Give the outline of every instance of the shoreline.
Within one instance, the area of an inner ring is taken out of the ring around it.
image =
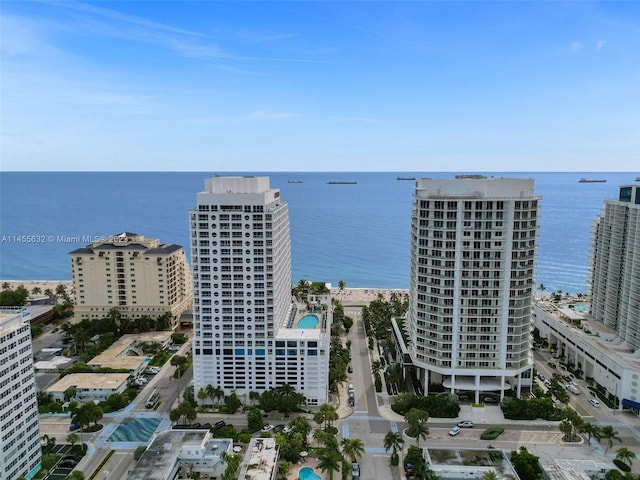
[[[355,304],[368,303],[378,298],[378,295],[382,295],[384,299],[388,301],[392,293],[401,295],[409,293],[409,289],[389,288],[345,287],[341,292],[337,287],[333,286],[330,290],[332,297],[339,299],[343,303]],[[9,284],[10,288],[14,289],[21,285],[31,293],[34,288],[40,288],[42,292],[47,289],[55,290],[59,284],[64,285],[68,293],[72,293],[73,285],[72,280],[4,280],[0,279],[0,285]]]
[[[35,287],[40,288],[42,294],[46,289],[50,289],[55,292],[58,285],[64,285],[69,294],[73,288],[73,284],[72,280],[0,280],[0,285],[9,284],[10,289],[14,289],[21,285],[28,290],[30,294]]]

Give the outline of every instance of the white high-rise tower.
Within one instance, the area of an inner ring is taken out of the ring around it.
[[[622,185],[619,190],[618,200],[607,200],[603,211],[597,218],[594,224],[592,239],[590,287],[591,301],[591,313],[594,318],[617,332],[620,342],[625,342],[629,350],[640,353],[640,185]]]
[[[267,390],[287,384],[306,396],[308,405],[320,405],[328,400],[328,371],[331,304],[329,297],[311,299],[305,321],[299,323],[303,310],[292,300],[290,235],[287,204],[281,200],[279,190],[270,188],[268,177],[215,177],[205,180],[205,190],[196,195],[196,208],[190,211],[191,249],[192,253],[194,338],[193,347],[195,392],[210,385],[229,394],[234,391],[240,396]]]
[[[39,420],[30,328],[30,314],[26,308],[2,307],[0,311],[0,453],[0,480],[16,478],[34,474],[40,469],[41,452],[39,428]]]
[[[486,396],[501,400],[506,390],[513,388],[518,396],[523,386],[530,386],[533,361],[531,355],[531,303],[535,291],[534,272],[537,238],[539,197],[534,195],[532,179],[490,178],[474,175],[445,179],[419,179],[416,183],[415,197],[412,214],[410,296],[408,324],[412,362],[427,393],[430,384],[441,384],[452,393],[465,394],[479,402]]]

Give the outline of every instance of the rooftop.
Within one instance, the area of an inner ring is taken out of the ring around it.
[[[137,334],[128,334],[121,337],[105,351],[88,362],[88,365],[95,366],[110,367],[108,368],[137,370],[146,358],[138,348],[136,348],[136,344],[143,343],[151,343],[155,342],[162,343],[168,343],[171,337],[172,331],[156,331]]]
[[[535,300],[535,305],[563,323],[566,329],[571,329],[571,335],[580,339],[582,345],[588,345],[608,357],[614,357],[619,365],[631,368],[640,369],[640,350],[636,351],[631,350],[626,343],[619,338],[616,331],[593,319],[587,310],[577,312],[574,305],[588,303],[583,300],[574,302],[568,299],[556,304],[546,297],[542,297]],[[570,308],[571,304],[574,308]]]
[[[239,478],[246,480],[270,480],[273,476],[274,469],[277,469],[279,455],[279,451],[274,438],[253,438],[250,443],[242,467]]]
[[[156,434],[146,451],[127,476],[127,480],[165,480],[176,467],[178,462],[182,457],[181,453],[183,448],[197,448],[204,445],[205,449],[205,460],[209,458],[213,462],[207,467],[213,467],[223,452],[228,452],[232,444],[232,439],[212,439],[209,430],[167,430]]]
[[[130,375],[127,373],[73,373],[63,377],[53,385],[46,389],[49,392],[64,392],[70,387],[75,387],[78,389],[114,390],[121,386],[124,381],[125,383]]]

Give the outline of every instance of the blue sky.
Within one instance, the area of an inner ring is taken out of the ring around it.
[[[640,167],[640,2],[481,1],[361,2],[330,1],[246,2],[181,1],[51,2],[3,1],[0,5],[0,158],[2,170],[97,170],[302,171],[637,171]]]

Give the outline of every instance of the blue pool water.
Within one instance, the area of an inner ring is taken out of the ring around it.
[[[574,308],[575,311],[588,311],[589,309],[590,308],[586,305],[575,305]]]
[[[322,480],[322,477],[316,473],[314,469],[311,467],[303,467],[299,472],[298,477],[299,475],[299,480]]]
[[[107,440],[109,442],[147,442],[152,436],[161,422],[161,419],[157,418],[135,418],[120,424]]]
[[[317,315],[312,314],[308,314],[303,317],[298,321],[297,328],[304,329],[312,329],[316,327],[318,325],[319,321]]]

